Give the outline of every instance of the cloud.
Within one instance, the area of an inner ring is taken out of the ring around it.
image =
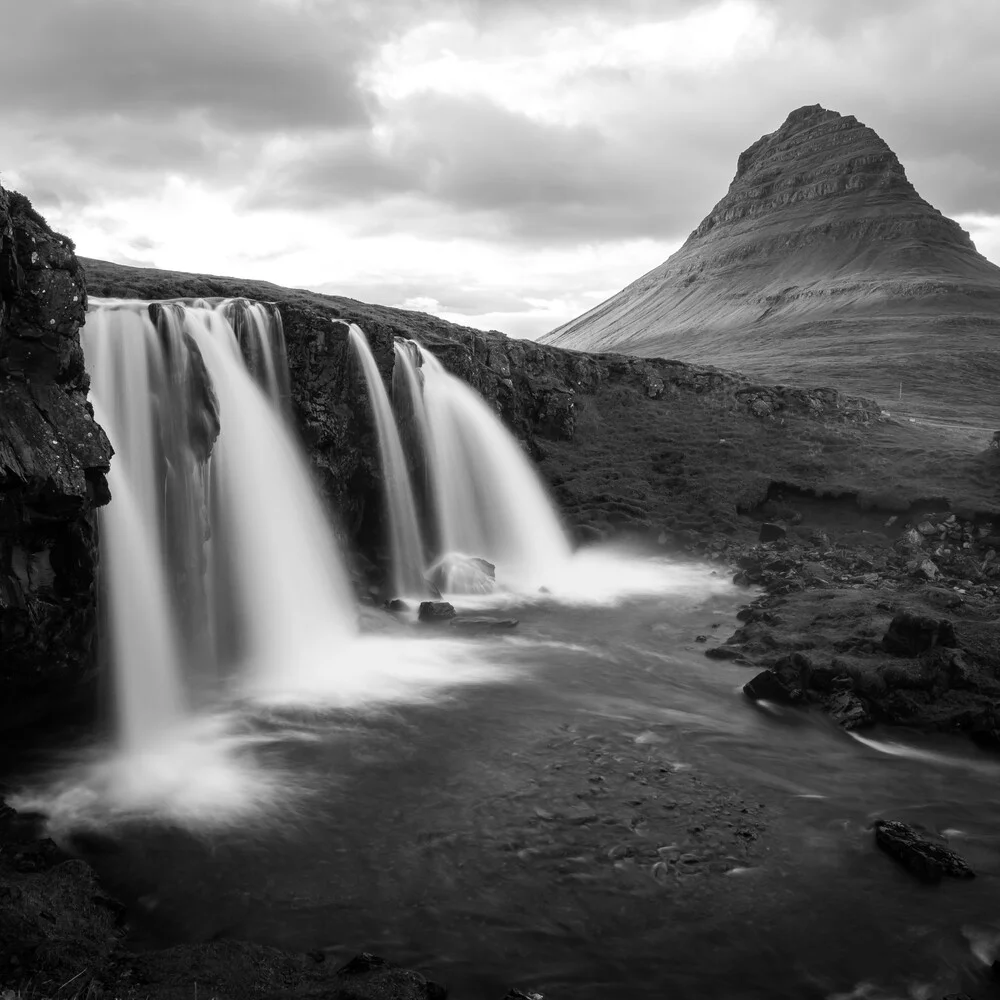
[[[296,285],[339,278],[332,289],[395,304],[430,300],[436,311],[474,323],[535,333],[586,307],[597,290],[612,291],[655,264],[708,214],[732,180],[738,154],[801,105],[819,103],[868,123],[897,151],[919,192],[944,212],[992,220],[982,231],[993,235],[1000,212],[1000,132],[992,128],[994,96],[1000,89],[1000,22],[989,0],[543,0],[34,0],[13,5],[3,24],[4,55],[0,62],[0,165],[6,185],[22,188],[89,253],[154,259],[163,265],[269,277]]]
[[[196,111],[212,123],[231,130],[252,132],[352,126],[369,119],[370,111],[356,81],[358,64],[367,54],[371,43],[361,22],[337,15],[338,5],[280,5],[262,0],[86,0],[35,0],[14,5],[4,18],[4,57],[0,62],[0,91],[6,104],[59,121],[84,117],[95,122],[112,115],[158,122]]]
[[[483,98],[456,98],[424,92],[400,102],[394,109],[391,138],[377,145],[362,134],[303,155],[297,150],[286,163],[265,172],[245,204],[251,208],[278,207],[320,211],[392,200],[390,210],[369,220],[359,217],[358,230],[368,234],[404,224],[441,236],[478,228],[498,239],[553,241],[655,236],[675,232],[690,219],[690,203],[701,187],[696,175],[667,157],[670,134],[617,138],[596,126],[550,124],[510,110]],[[688,138],[689,149],[704,150],[701,142]]]

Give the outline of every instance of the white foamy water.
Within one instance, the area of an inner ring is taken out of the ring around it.
[[[692,563],[678,563],[662,557],[649,557],[609,545],[584,548],[573,553],[552,568],[543,587],[519,587],[515,584],[490,594],[453,593],[444,595],[458,607],[474,609],[501,608],[533,603],[550,603],[571,606],[613,607],[636,599],[666,597],[681,603],[700,603],[714,596],[731,594],[735,586],[724,576],[716,574],[708,566]]]
[[[859,743],[883,754],[936,764],[1000,777],[1000,762],[976,759],[969,757],[947,754],[891,740],[876,740],[853,731],[847,734]]]
[[[166,734],[183,729],[185,714],[214,704],[222,681],[282,674],[287,663],[311,655],[318,642],[335,649],[357,636],[354,600],[339,553],[301,451],[281,415],[281,398],[287,375],[280,324],[268,326],[269,311],[228,300],[215,306],[94,300],[83,333],[93,403],[115,449],[109,480],[113,500],[101,513],[102,601],[110,632],[109,657],[115,680],[119,744],[137,752],[168,743]],[[324,662],[334,674],[363,670],[363,661],[331,657]]]
[[[572,550],[552,502],[521,447],[478,393],[444,369],[439,360],[415,342],[406,342],[397,353],[397,360],[410,370],[403,382],[413,389],[419,386],[419,398],[413,400],[414,407],[423,409],[417,420],[429,470],[437,536],[438,556],[456,553],[485,558],[496,566],[496,578],[499,588],[527,593],[550,584],[568,562]],[[419,378],[414,355],[419,359]]]
[[[389,537],[394,597],[427,596],[428,590],[424,577],[425,561],[413,490],[402,446],[391,406],[378,368],[363,331],[352,323],[349,329],[351,343],[362,366],[377,430]]]
[[[258,759],[258,748],[277,739],[275,731],[255,736],[235,714],[217,714],[188,718],[159,740],[148,740],[139,748],[97,748],[54,776],[47,784],[25,790],[9,799],[17,810],[42,812],[47,818],[48,831],[57,836],[78,829],[101,829],[140,819],[178,824],[193,829],[218,829],[251,820],[264,823],[277,809],[288,810],[304,799],[306,791],[295,775],[271,763],[266,766]],[[293,728],[281,734],[283,738],[297,737]]]

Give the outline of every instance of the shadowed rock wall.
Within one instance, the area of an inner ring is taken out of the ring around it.
[[[66,704],[94,675],[96,539],[94,509],[110,499],[106,479],[112,449],[85,399],[90,382],[84,367],[79,331],[85,317],[86,290],[71,240],[53,232],[22,196],[0,189],[0,729],[33,721]]]

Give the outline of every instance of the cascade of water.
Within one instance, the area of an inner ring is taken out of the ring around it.
[[[92,300],[83,338],[93,401],[116,452],[109,479],[113,502],[101,514],[101,546],[106,559],[104,574],[120,735],[125,746],[153,742],[183,716],[185,700],[197,702],[208,673],[264,680],[280,674],[305,650],[350,641],[356,633],[353,596],[305,462],[277,406],[283,397],[279,337],[267,314],[230,301],[200,305]],[[262,364],[260,386],[250,374],[231,317],[242,310],[250,317]]]
[[[478,393],[444,369],[439,360],[414,341],[408,341],[397,352],[414,405],[430,472],[438,538],[438,556],[445,560],[456,555],[482,557],[496,564],[497,581],[514,589],[534,590],[564,571],[572,551],[557,514],[538,477],[519,445]],[[460,575],[467,573],[460,558],[455,564]],[[417,373],[414,355],[419,359],[423,385]],[[453,570],[445,566],[446,587]]]
[[[426,596],[429,591],[424,575],[425,560],[411,481],[394,416],[376,362],[364,333],[356,324],[349,324],[349,338],[363,370],[376,426],[384,488],[385,507],[388,522],[393,585],[396,596]]]
[[[280,312],[274,304],[256,302],[244,299],[225,300],[221,307],[234,331],[248,368],[273,402],[283,408],[287,408],[290,392],[290,382],[283,325]]]
[[[422,385],[416,364],[417,354],[411,342],[397,339],[394,343],[394,362],[392,378],[392,403],[404,450],[407,455],[425,544],[425,553],[437,551],[436,524],[433,518],[428,516],[433,509],[432,484],[427,465],[422,456],[428,453],[430,439],[422,397]]]

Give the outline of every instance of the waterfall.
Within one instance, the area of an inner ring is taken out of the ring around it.
[[[364,333],[356,324],[350,324],[349,331],[350,340],[363,369],[376,427],[382,472],[386,513],[389,530],[392,580],[395,596],[426,596],[429,592],[424,575],[425,563],[412,486],[394,415],[377,366]]]
[[[222,681],[267,683],[283,676],[302,657],[352,641],[356,633],[354,601],[335,543],[305,461],[280,410],[289,395],[284,340],[275,310],[238,300],[154,303],[92,299],[82,337],[95,410],[115,449],[109,480],[113,501],[101,511],[102,600],[108,625],[120,742],[126,747],[152,745]]]
[[[497,582],[513,590],[534,591],[564,572],[572,551],[556,511],[521,447],[478,393],[444,369],[438,359],[414,341],[402,342],[396,356],[405,373],[403,380],[411,395],[429,472],[437,531],[438,557],[445,562],[445,577],[467,576],[468,557],[482,557],[496,565]]]

